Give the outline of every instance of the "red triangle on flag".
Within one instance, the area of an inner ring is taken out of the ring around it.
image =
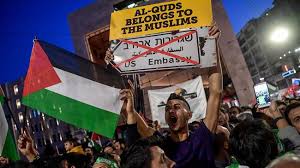
[[[60,83],[61,81],[57,74],[56,73],[47,55],[40,45],[39,42],[35,41],[34,44],[31,55],[29,67],[25,80],[24,85],[23,96],[25,96],[32,93],[40,90],[53,85]]]

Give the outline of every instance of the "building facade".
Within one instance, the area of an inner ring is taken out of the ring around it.
[[[237,35],[238,40],[246,62],[254,83],[258,83],[263,80],[275,84],[281,89],[288,87],[291,83],[291,78],[299,77],[299,73],[297,73],[287,77],[282,76],[283,73],[291,70],[299,71],[299,51],[297,50],[300,46],[300,35],[297,31],[300,25],[300,14],[298,11],[300,7],[300,1],[294,0],[274,0],[272,8],[266,10],[260,17],[252,19],[245,25]],[[280,41],[281,38],[287,38],[284,40]]]

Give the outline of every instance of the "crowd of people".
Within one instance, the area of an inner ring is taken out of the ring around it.
[[[193,113],[187,101],[180,94],[174,93],[170,94],[165,109],[165,119],[169,129],[162,131],[157,122],[153,125],[148,125],[140,114],[134,109],[134,95],[132,89],[124,89],[120,91],[120,99],[124,101],[123,109],[127,114],[127,123],[126,138],[123,140],[113,140],[105,145],[101,149],[97,149],[92,145],[80,144],[74,139],[69,139],[64,141],[65,153],[57,156],[56,152],[39,154],[29,133],[25,131],[20,136],[17,142],[18,149],[22,155],[26,157],[27,161],[22,161],[12,162],[2,156],[0,160],[1,167],[22,167],[29,168],[33,167],[58,168],[175,168],[194,168],[198,167],[203,168],[262,168],[266,167],[271,168],[295,168],[300,167],[300,101],[296,99],[290,100],[272,102],[271,106],[263,109],[256,108],[258,106],[248,107],[229,107],[221,104],[220,100],[222,92],[220,67],[210,69],[209,80],[209,95],[207,106],[206,117],[202,120],[190,122]],[[209,29],[209,34],[217,39],[220,33],[215,25]]]

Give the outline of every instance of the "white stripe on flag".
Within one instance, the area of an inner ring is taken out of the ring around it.
[[[99,108],[118,114],[120,113],[122,106],[122,102],[119,98],[119,93],[120,89],[114,88],[82,77],[62,70],[57,68],[54,68],[57,74],[62,82],[58,84],[45,88],[56,93],[73,99],[93,106]]]

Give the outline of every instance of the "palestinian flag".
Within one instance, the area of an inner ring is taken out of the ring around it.
[[[13,135],[8,126],[8,124],[6,120],[4,111],[2,107],[2,106],[4,102],[4,95],[0,87],[0,156],[3,156],[15,161],[20,159],[17,150],[16,145],[14,141]]]
[[[24,83],[23,98],[22,103],[34,109],[38,109],[48,115],[61,120],[72,125],[92,131],[108,137],[113,137],[123,103],[119,98],[119,93],[120,89],[114,88],[120,83],[118,74],[115,74],[109,71],[104,70],[98,66],[82,58],[50,44],[40,41],[35,41],[32,51],[29,68]],[[110,87],[114,85],[115,87]]]

